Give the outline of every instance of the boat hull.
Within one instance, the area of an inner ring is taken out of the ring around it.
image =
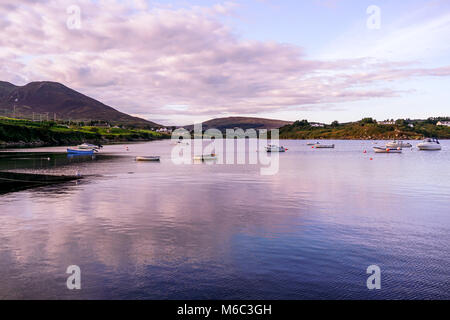
[[[417,146],[419,150],[426,151],[437,151],[441,150],[441,146],[439,145],[420,145],[420,144]]]
[[[215,156],[209,156],[205,155],[207,156],[195,156],[194,155],[193,160],[202,161],[210,161],[217,160],[217,157]]]
[[[267,152],[286,152],[287,148],[286,150],[285,148],[281,146],[281,147],[273,145],[270,145],[265,147]]]
[[[160,157],[158,156],[152,156],[148,157],[136,157],[135,160],[138,161],[156,162],[160,161]]]
[[[375,153],[402,153],[402,150],[400,149],[394,149],[378,147],[374,147],[373,149]]]
[[[94,150],[82,150],[72,149],[68,148],[67,151],[68,154],[75,155],[94,155]]]
[[[313,146],[318,149],[325,148],[323,149],[328,148],[335,148],[335,145],[334,144],[330,145],[327,145],[317,144]]]

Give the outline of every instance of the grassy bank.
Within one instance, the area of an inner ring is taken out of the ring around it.
[[[159,139],[169,138],[168,135],[148,130],[138,129],[114,128],[110,128],[83,126],[69,126],[60,124],[53,122],[35,122],[24,120],[10,118],[0,117],[0,147],[16,147],[39,146],[73,145],[85,142],[100,144],[131,141],[147,141]]]
[[[379,124],[370,118],[356,122],[341,124],[334,122],[333,124],[322,127],[314,127],[305,120],[301,121],[297,121],[293,124],[280,128],[280,138],[285,139],[356,139],[360,140],[369,139],[387,140],[392,139],[398,139],[409,140],[422,139],[425,137],[436,137],[442,139],[450,139],[450,127],[442,126],[437,126],[435,120],[408,121],[402,120],[397,120],[395,124],[389,125]]]

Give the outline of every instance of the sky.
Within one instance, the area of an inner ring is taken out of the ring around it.
[[[0,0],[0,25],[2,32],[0,43],[0,80],[22,85],[32,81],[57,81],[124,112],[166,125],[183,125],[225,116],[253,116],[289,120],[306,119],[319,122],[348,122],[371,116],[379,120],[403,118],[425,118],[435,116],[450,116],[450,0],[408,1],[384,0],[257,0],[233,1],[59,0]]]

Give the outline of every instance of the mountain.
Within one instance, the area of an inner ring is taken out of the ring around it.
[[[223,131],[227,129],[240,128],[245,130],[248,129],[277,129],[283,126],[288,125],[293,123],[291,122],[271,119],[248,117],[227,117],[225,118],[218,118],[203,122],[203,130],[214,128]],[[193,125],[184,126],[184,128],[188,130],[193,130],[194,126]]]
[[[6,109],[11,112],[15,108],[15,113],[29,117],[34,113],[41,114],[49,113],[51,119],[56,114],[57,119],[70,120],[96,120],[107,121],[113,124],[121,124],[139,127],[161,127],[161,125],[120,112],[111,107],[67,87],[62,84],[54,82],[32,82],[24,86],[16,86],[10,83],[0,81],[0,109]]]
[[[0,81],[0,101],[2,101],[7,98],[12,91],[16,88],[17,88],[16,86],[8,82],[6,82]]]

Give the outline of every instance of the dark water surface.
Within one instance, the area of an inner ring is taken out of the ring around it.
[[[442,141],[443,151],[423,152],[407,149],[401,154],[373,154],[371,141],[335,141],[336,149],[316,150],[306,146],[304,141],[284,141],[289,151],[281,155],[278,175],[261,176],[259,165],[174,165],[170,158],[173,145],[168,141],[128,145],[129,151],[122,145],[106,146],[96,158],[69,158],[64,154],[53,154],[65,148],[22,150],[21,154],[0,155],[0,170],[70,174],[81,173],[87,177],[81,181],[0,195],[0,298],[65,299],[93,298],[120,299],[396,299],[450,299],[450,141]],[[366,268],[374,263],[382,269],[382,289],[370,292],[366,286]],[[79,265],[82,271],[82,290],[70,292],[66,287],[68,265]],[[161,163],[142,163],[133,161],[136,155],[162,155]]]

